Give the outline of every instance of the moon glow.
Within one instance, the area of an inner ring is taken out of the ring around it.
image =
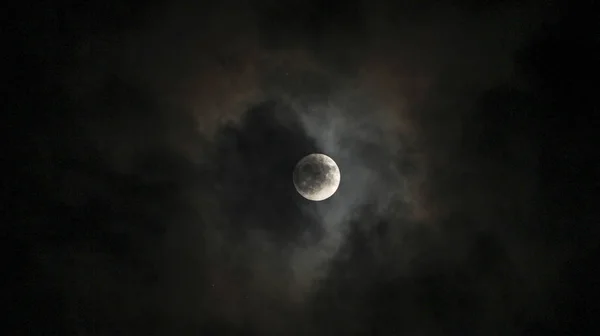
[[[341,178],[340,171],[335,161],[328,156],[323,154],[316,153],[303,157],[297,164],[293,173],[293,182],[297,192],[305,198],[312,201],[322,201],[332,196],[338,189]]]

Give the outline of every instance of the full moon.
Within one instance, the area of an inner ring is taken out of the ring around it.
[[[337,191],[341,178],[340,171],[335,161],[328,156],[323,154],[316,153],[303,157],[297,164],[293,173],[293,182],[296,189],[300,195],[309,200],[316,201],[322,201],[332,196]]]

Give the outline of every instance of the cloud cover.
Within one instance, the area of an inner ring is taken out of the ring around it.
[[[493,5],[486,7],[346,2],[323,8],[292,2],[285,4],[265,3],[160,4],[124,18],[124,27],[115,31],[97,30],[82,18],[90,9],[72,15],[71,27],[84,29],[63,52],[72,60],[51,79],[61,84],[60,108],[71,112],[63,119],[71,125],[61,141],[35,143],[47,152],[42,180],[52,202],[38,214],[36,228],[48,233],[47,244],[40,244],[34,254],[47,282],[61,297],[64,326],[74,334],[132,333],[148,335],[212,333],[313,335],[328,334],[513,334],[543,314],[547,291],[553,288],[556,267],[564,257],[536,237],[536,138],[532,135],[525,111],[536,108],[514,63],[514,53],[526,43],[544,17],[541,9],[525,5]],[[323,152],[335,159],[342,171],[343,181],[334,198],[311,204],[295,193],[290,177],[298,159],[311,152]]]

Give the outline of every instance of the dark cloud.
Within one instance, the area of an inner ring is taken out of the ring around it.
[[[19,290],[6,294],[15,304],[12,327],[35,334],[205,334],[294,335],[368,334],[455,335],[546,333],[550,330],[586,330],[570,326],[585,292],[570,285],[590,288],[584,271],[592,262],[583,249],[594,245],[592,227],[568,229],[570,207],[559,195],[564,190],[545,187],[549,179],[561,174],[558,156],[573,155],[583,162],[590,154],[560,148],[546,132],[546,112],[569,107],[567,95],[586,97],[584,90],[573,90],[554,70],[562,63],[541,23],[552,22],[555,8],[494,2],[459,5],[351,1],[320,4],[269,1],[233,3],[158,4],[137,10],[134,6],[44,7],[30,13],[46,30],[21,22],[14,29],[28,37],[14,67],[28,63],[28,68],[14,76],[11,128],[26,126],[14,136],[15,178],[6,182],[10,242],[6,245],[17,254],[8,265],[15,271],[6,281]],[[304,200],[292,186],[292,170],[299,159],[313,151],[330,155],[340,167],[343,181],[334,197],[317,203]],[[569,204],[588,206],[581,195]],[[562,125],[551,123],[553,134],[560,134]]]

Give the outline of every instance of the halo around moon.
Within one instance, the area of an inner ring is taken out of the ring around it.
[[[322,201],[332,196],[337,190],[339,186],[341,178],[340,170],[333,159],[326,155],[318,153],[314,153],[306,156],[299,161],[296,166],[293,173],[293,182],[297,192],[305,198],[312,201]]]

